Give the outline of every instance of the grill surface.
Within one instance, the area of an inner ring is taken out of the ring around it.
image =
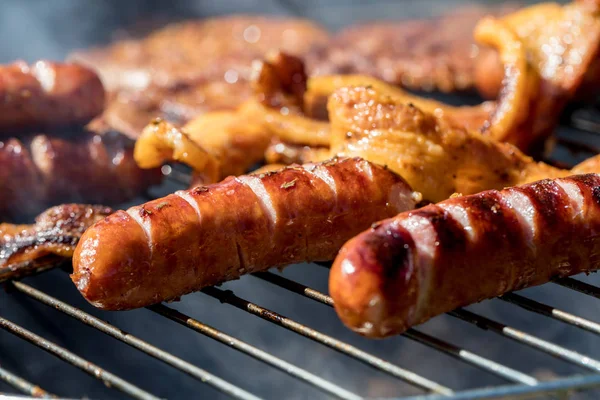
[[[349,370],[351,362],[362,363],[388,377],[386,385],[395,385],[394,380],[403,381],[422,393],[405,399],[443,399],[526,398],[536,395],[565,396],[569,393],[600,387],[600,359],[573,350],[567,345],[542,338],[537,329],[536,334],[503,323],[502,319],[469,309],[458,309],[447,315],[486,331],[483,340],[498,342],[496,346],[505,346],[507,338],[521,345],[522,357],[532,358],[540,365],[546,361],[537,354],[545,353],[578,369],[577,373],[560,374],[544,380],[492,359],[450,339],[427,333],[420,327],[408,331],[402,336],[454,359],[456,364],[463,363],[497,377],[501,385],[458,391],[446,384],[429,379],[426,373],[413,371],[404,365],[415,365],[414,361],[383,356],[364,350],[353,342],[362,342],[354,335],[344,335],[351,340],[337,338],[312,327],[310,318],[287,317],[257,301],[248,300],[267,290],[283,289],[291,304],[298,304],[295,295],[311,301],[302,307],[320,307],[331,309],[334,300],[322,292],[275,272],[264,272],[241,280],[262,280],[262,287],[241,288],[245,295],[223,288],[211,287],[203,290],[204,297],[200,303],[206,307],[217,307],[223,318],[232,313],[230,306],[308,339],[345,356]],[[85,341],[85,337],[73,338],[56,326],[57,332],[48,331],[59,341],[43,337],[6,317],[6,312],[11,304],[31,304],[26,297],[56,310],[43,309],[35,311],[36,318],[53,318],[56,313],[66,315],[141,352],[198,381],[198,385],[208,385],[229,397],[243,399],[256,399],[260,398],[243,388],[244,384],[235,384],[181,358],[101,319],[110,318],[115,314],[94,310],[89,313],[37,288],[37,282],[42,276],[25,278],[25,282],[5,282],[6,289],[0,304],[0,327],[4,332],[0,337],[11,334],[30,343],[57,358],[90,375],[121,394],[135,399],[151,399],[177,395],[177,390],[155,395],[128,381],[126,376],[118,376],[105,369],[78,355],[72,343]],[[311,386],[326,397],[356,400],[366,393],[347,389],[345,379],[324,379],[322,371],[311,371],[271,353],[268,345],[255,346],[233,335],[227,333],[168,305],[158,304],[145,310],[167,319],[149,322],[148,329],[162,329],[165,335],[173,335],[173,341],[183,340],[166,320],[182,325],[195,334],[203,335],[244,355],[256,359],[269,368],[278,370],[307,386]],[[554,153],[558,159],[572,162],[598,152],[594,149],[598,110],[579,110],[571,114],[570,124],[581,129],[566,128],[560,130],[559,145]],[[600,324],[561,309],[560,297],[554,296],[553,305],[526,296],[513,293],[484,303],[501,301],[510,308],[509,313],[515,313],[519,309],[542,316],[541,324],[549,324],[551,319],[593,335],[600,335]],[[53,397],[51,393],[28,381],[32,375],[25,366],[19,370],[25,377],[0,366],[0,380],[17,392],[36,397]],[[576,305],[600,300],[600,288],[580,280],[568,278],[545,285],[552,292],[560,290],[559,286],[578,293]],[[306,265],[292,266],[289,270],[306,269],[324,281],[329,267],[315,264],[312,268]],[[53,271],[51,286],[69,281],[62,271]],[[172,180],[180,181],[187,176],[170,168],[164,168]],[[328,321],[337,323],[333,310],[327,310]],[[417,363],[427,363],[428,353],[422,352]],[[413,393],[398,384],[397,393]],[[371,349],[384,342],[369,342]],[[210,301],[210,296],[223,304],[217,305]],[[326,364],[330,356],[324,355],[322,359]],[[196,297],[202,294],[192,294],[183,298]],[[277,340],[279,333],[273,332],[273,339]],[[17,346],[25,346],[25,342],[18,342]],[[337,373],[344,377],[344,369]],[[121,362],[116,355],[114,363]],[[299,387],[300,396],[305,392]]]

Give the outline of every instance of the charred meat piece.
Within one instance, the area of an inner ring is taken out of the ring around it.
[[[15,225],[4,223],[0,223],[0,281],[19,277],[54,266],[64,259],[70,258],[81,236],[85,230],[96,222],[106,217],[113,212],[109,207],[80,204],[65,204],[48,209],[37,217],[33,225]]]
[[[269,146],[265,151],[265,160],[267,164],[279,164],[288,165],[296,163],[300,163],[300,164],[325,160],[331,157],[331,152],[329,147],[320,147],[294,144],[283,141],[278,138],[273,138]]]

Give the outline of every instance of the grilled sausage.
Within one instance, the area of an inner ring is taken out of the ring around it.
[[[378,21],[349,26],[338,33],[325,45],[317,44],[307,56],[312,75],[355,74],[369,75],[412,90],[429,91],[438,90],[443,92],[468,91],[473,89],[474,81],[474,68],[479,56],[484,55],[491,50],[478,47],[473,39],[473,29],[479,20],[488,15],[500,16],[516,9],[515,4],[504,4],[500,6],[484,7],[473,5],[462,7],[436,18],[421,20]]]
[[[361,159],[346,159],[291,167],[267,174],[231,177],[218,184],[179,192],[125,211],[119,211],[88,229],[80,241],[74,255],[72,279],[85,298],[99,308],[110,310],[131,309],[175,298],[203,287],[238,278],[243,274],[303,261],[331,260],[345,241],[377,220],[414,207],[416,196],[401,178],[385,168],[371,164]]]
[[[160,174],[159,170],[140,170],[133,159],[133,142],[119,134],[112,132],[98,134],[80,128],[70,134],[71,138],[64,138],[43,134],[32,134],[0,141],[0,218],[4,221],[24,218],[35,215],[50,205],[65,202],[83,202],[113,205],[131,199],[152,184],[159,182]]]
[[[401,333],[411,326],[422,323],[439,314],[511,291],[545,283],[554,279],[600,268],[600,175],[588,174],[552,180],[544,180],[499,191],[492,190],[473,195],[454,198],[385,220],[346,243],[335,260],[330,276],[329,287],[338,315],[347,326],[365,336],[379,338]]]
[[[76,64],[57,63],[45,61],[39,61],[30,66],[23,62],[18,62],[0,67],[0,135],[26,129],[85,124],[102,112],[104,107],[105,93],[99,77],[91,70]]]

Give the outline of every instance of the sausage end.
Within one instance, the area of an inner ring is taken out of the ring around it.
[[[329,284],[330,293],[335,303],[335,308],[342,321],[347,327],[364,336],[372,338],[383,338],[403,332],[412,325],[416,312],[419,280],[415,270],[412,255],[413,242],[408,233],[400,228],[394,235],[389,235],[378,227],[365,232],[346,243],[338,255],[331,269]],[[377,233],[373,238],[372,232]]]
[[[150,251],[146,235],[142,228],[125,211],[119,211],[89,228],[82,236],[74,253],[72,280],[83,296],[93,305],[104,310],[122,310],[136,307],[136,289],[143,284],[145,272],[150,264]]]

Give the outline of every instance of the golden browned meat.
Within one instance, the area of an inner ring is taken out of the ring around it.
[[[271,134],[262,124],[249,121],[241,114],[230,111],[222,111],[204,114],[193,120],[180,129],[164,120],[155,120],[146,127],[135,145],[134,156],[137,163],[141,168],[153,168],[158,167],[170,161],[182,162],[193,168],[196,173],[202,175],[201,180],[205,183],[216,182],[229,175],[239,175],[247,171],[250,167],[263,159],[265,151],[271,141]]]
[[[279,164],[288,165],[296,163],[306,163],[315,160],[326,160],[331,154],[328,146],[321,147],[287,143],[278,138],[273,138],[269,146],[265,151],[265,162],[268,164]]]
[[[72,58],[98,70],[104,83],[111,92],[118,93],[112,99],[116,103],[108,108],[107,119],[117,129],[124,129],[131,134],[139,134],[150,119],[159,116],[182,124],[202,112],[221,109],[234,109],[252,94],[249,84],[252,60],[263,59],[270,50],[277,49],[296,55],[303,55],[314,45],[326,43],[329,35],[324,29],[307,20],[274,17],[238,15],[172,24],[142,39],[119,42],[105,48],[74,54]]]
[[[591,159],[572,171],[559,169],[532,159],[510,144],[497,142],[489,137],[450,125],[443,119],[424,112],[414,106],[398,103],[391,97],[372,88],[358,87],[338,89],[330,98],[328,105],[332,131],[331,146],[332,155],[361,157],[375,163],[386,166],[401,176],[416,190],[422,193],[425,199],[435,202],[446,199],[454,193],[471,194],[490,189],[500,189],[541,179],[563,177],[571,173],[600,172],[600,156]]]
[[[357,74],[374,76],[387,82],[418,90],[440,90],[445,92],[469,90],[473,88],[474,68],[479,57],[491,52],[488,48],[482,48],[474,42],[472,32],[478,20],[487,15],[502,15],[518,8],[513,3],[497,7],[470,6],[456,10],[440,17],[427,20],[381,21],[346,28],[332,38],[330,42],[313,50],[307,57],[311,75]]]
[[[570,101],[575,95],[579,100],[591,96],[596,97],[600,83],[598,51],[600,38],[599,27],[598,2],[594,0],[583,0],[562,6],[556,3],[544,3],[522,9],[500,19],[524,44],[532,67],[545,83],[540,98],[547,94],[554,95],[566,95],[565,101]],[[502,72],[502,66],[496,54],[488,52],[486,57],[479,57],[476,67],[476,81],[478,89],[487,97],[495,97],[500,93]],[[582,81],[586,83],[585,87],[581,85]]]
[[[314,118],[319,118],[323,113],[322,108],[326,107],[327,98],[338,89],[345,87],[360,86],[371,87],[380,92],[385,92],[387,96],[394,98],[396,102],[414,105],[425,111],[444,118],[450,123],[458,127],[462,127],[472,130],[479,130],[485,123],[496,106],[495,102],[488,101],[476,106],[453,106],[431,99],[412,94],[398,87],[372,77],[364,75],[334,75],[330,76],[323,76],[311,77],[308,81],[307,91],[305,95],[305,106],[307,115]]]
[[[554,3],[545,3],[525,8],[501,19],[487,18],[481,21],[476,28],[475,35],[478,41],[498,48],[500,60],[504,64],[505,76],[498,104],[484,131],[498,140],[510,142],[522,149],[541,148],[546,139],[550,136],[565,105],[573,98],[583,82],[589,82],[597,77],[600,51],[600,15],[587,5],[579,3],[570,3],[564,6]]]
[[[275,139],[297,144],[327,147],[330,141],[329,123],[314,120],[302,116],[303,100],[306,89],[306,77],[302,61],[293,56],[279,52],[268,55],[267,60],[255,63],[252,85],[255,92],[255,99],[246,101],[235,111],[216,111],[200,115],[180,129],[163,120],[155,120],[145,128],[136,143],[135,158],[141,168],[154,168],[170,161],[182,162],[192,167],[197,173],[203,175],[198,178],[205,183],[215,182],[229,175],[239,175],[247,171],[252,166],[263,159],[268,146]]]
[[[600,172],[600,156],[591,159],[570,171],[557,168],[535,161],[510,144],[497,142],[493,138],[457,126],[443,117],[438,117],[390,95],[385,89],[381,91],[372,86],[340,88],[330,96],[328,105],[330,120],[330,147],[312,147],[290,144],[276,135],[270,135],[268,130],[256,128],[256,135],[267,147],[267,161],[273,163],[287,163],[297,161],[322,161],[332,156],[351,157],[360,157],[389,168],[403,177],[429,201],[440,201],[449,197],[454,193],[470,194],[489,189],[496,189],[533,181],[538,179],[562,177],[572,173]],[[246,128],[252,124],[235,121],[235,117],[242,118],[244,114],[228,113],[234,130],[218,129],[214,135],[205,136],[216,123],[208,123],[202,128],[198,127],[182,130],[199,135],[191,141],[185,133],[175,130],[174,136],[179,139],[170,141],[158,138],[161,147],[176,144],[166,150],[167,156],[154,157],[155,163],[147,166],[159,166],[165,159],[182,161],[193,167],[197,173],[207,174],[206,159],[213,155],[203,149],[228,149],[232,142],[232,137],[244,137],[249,139],[248,146],[254,148],[255,139],[237,132],[230,137],[222,133]],[[140,154],[140,161],[146,161],[159,145],[142,139],[136,145],[136,159],[138,154],[137,149],[143,145],[148,147],[148,154]],[[246,170],[252,165],[241,158],[235,165]],[[226,120],[210,113],[198,118],[208,120],[214,116],[215,122]],[[195,160],[185,160],[193,154],[199,154]],[[294,121],[307,118],[299,116],[292,116]],[[212,144],[206,141],[207,136],[214,139]],[[204,145],[198,145],[204,139]],[[257,152],[257,161],[261,155]]]
[[[255,92],[253,100],[248,100],[235,111],[216,111],[201,115],[180,129],[164,121],[149,124],[143,131],[136,144],[135,159],[142,168],[153,168],[170,161],[184,162],[202,175],[205,183],[221,179],[229,174],[241,174],[265,156],[267,162],[287,163],[326,159],[329,155],[330,127],[328,123],[304,116],[304,113],[316,112],[316,104],[322,104],[335,89],[344,85],[365,84],[375,87],[394,97],[397,102],[412,102],[437,115],[443,116],[457,125],[475,129],[483,125],[492,110],[493,102],[474,107],[455,107],[409,94],[401,89],[371,77],[351,75],[311,78],[307,86],[303,63],[299,58],[279,52],[268,55],[266,60],[255,63],[252,85]],[[211,157],[217,159],[221,171],[214,174],[214,162],[206,163]]]
[[[247,171],[253,165],[263,160],[272,140],[277,138],[286,142],[303,146],[328,147],[330,139],[330,128],[328,123],[314,120],[297,115],[284,115],[278,110],[268,108],[250,99],[236,111],[216,111],[200,115],[179,129],[165,120],[155,120],[145,127],[135,145],[135,159],[140,168],[155,168],[171,161],[183,162],[203,175],[203,182],[212,183],[230,175],[239,175]]]
[[[0,281],[17,277],[53,266],[62,258],[66,259],[71,257],[80,237],[86,229],[95,223],[111,214],[112,210],[108,207],[79,204],[66,204],[48,209],[37,217],[33,225],[14,225],[0,222]]]
[[[239,81],[232,84],[220,79],[212,81],[204,79],[184,83],[172,88],[165,88],[151,87],[143,91],[113,93],[105,111],[103,115],[104,120],[114,129],[124,133],[131,138],[136,139],[149,121],[157,117],[179,124],[183,124],[206,112],[228,110],[234,109],[245,99],[250,98],[253,92],[247,81]]]

